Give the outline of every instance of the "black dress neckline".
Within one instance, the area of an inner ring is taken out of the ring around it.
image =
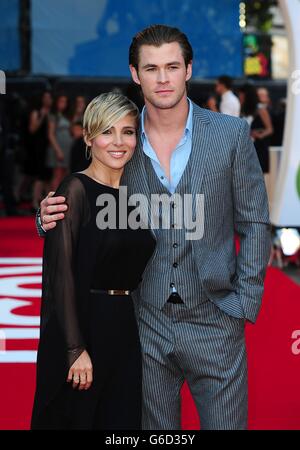
[[[107,188],[111,189],[115,191],[119,191],[119,188],[115,188],[109,185],[104,184],[97,181],[93,178],[81,172],[76,172],[72,175],[82,175],[84,176],[92,182],[97,184],[103,187],[103,188]]]

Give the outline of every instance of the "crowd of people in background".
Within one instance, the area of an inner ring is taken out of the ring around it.
[[[54,97],[50,91],[46,91],[35,99],[29,107],[23,109],[23,115],[11,108],[6,109],[1,116],[1,172],[0,185],[2,189],[3,204],[6,215],[20,215],[23,211],[16,207],[28,200],[31,204],[30,212],[35,213],[41,200],[47,192],[56,190],[63,179],[68,173],[83,170],[88,166],[89,162],[85,157],[85,149],[82,124],[84,110],[87,104],[87,100],[84,96],[78,95],[72,104],[67,95],[60,93]],[[19,184],[15,185],[15,172],[19,166]],[[9,153],[13,153],[12,158]]]
[[[89,100],[82,95],[77,95],[73,100],[61,91],[54,96],[51,91],[45,91],[33,100],[31,105],[23,105],[22,114],[15,109],[20,107],[20,103],[12,96],[9,113],[0,108],[0,194],[2,198],[2,215],[16,215],[36,212],[40,201],[50,190],[54,192],[62,180],[67,174],[83,170],[89,165],[89,161],[86,157],[83,136],[82,121],[84,110]],[[245,118],[251,129],[251,134],[263,172],[269,173],[269,145],[281,145],[282,141],[285,110],[285,101],[281,100],[279,105],[275,108],[270,98],[268,90],[262,87],[256,89],[254,85],[249,82],[233,90],[233,81],[231,77],[224,75],[217,79],[214,92],[209,93],[206,99],[201,106],[217,112]],[[21,205],[25,203],[30,204],[30,208],[23,210]],[[16,184],[16,170],[18,180]]]
[[[251,130],[251,134],[262,170],[265,174],[269,173],[270,168],[269,157],[269,145],[282,145],[285,113],[285,100],[282,99],[276,109],[272,104],[268,89],[263,87],[257,88],[252,83],[246,83],[240,86],[236,89],[236,93],[233,92],[233,81],[231,77],[225,75],[219,77],[216,84],[214,93],[210,93],[205,101],[203,106],[213,111],[244,118],[247,120]]]
[[[26,145],[27,153],[25,168],[25,174],[34,179],[33,190],[33,197],[32,201],[33,209],[37,209],[40,201],[44,194],[48,190],[55,191],[61,182],[69,172],[75,172],[83,169],[87,167],[88,162],[84,156],[84,151],[85,147],[83,142],[82,125],[83,114],[87,103],[83,96],[76,96],[73,107],[70,107],[68,97],[62,93],[53,98],[50,92],[44,92],[40,101],[31,111],[29,117],[27,139]]]

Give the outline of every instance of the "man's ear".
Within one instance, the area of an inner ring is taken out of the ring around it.
[[[189,64],[188,63],[187,68],[186,81],[189,81],[192,76],[192,59]]]
[[[140,83],[137,70],[136,69],[133,65],[129,65],[130,70],[133,81],[137,84],[140,85]]]

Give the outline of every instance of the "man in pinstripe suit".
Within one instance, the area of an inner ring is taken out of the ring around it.
[[[199,413],[202,429],[245,429],[247,425],[247,373],[244,330],[246,321],[255,322],[260,308],[265,273],[270,251],[270,231],[267,197],[263,177],[246,121],[201,109],[187,98],[186,85],[192,74],[193,51],[185,35],[177,29],[155,24],[134,36],[129,52],[130,68],[134,82],[140,85],[146,103],[141,118],[141,132],[138,146],[133,157],[124,170],[122,185],[128,185],[128,194],[141,193],[150,199],[151,194],[204,195],[204,233],[201,239],[187,241],[184,229],[177,227],[176,202],[171,202],[172,223],[170,229],[153,229],[157,242],[156,250],[145,271],[139,290],[135,297],[143,356],[143,429],[180,430],[180,389],[186,379]],[[41,214],[45,224],[54,223],[50,213],[60,211],[48,200],[43,200]],[[240,253],[235,255],[234,231],[240,236]]]

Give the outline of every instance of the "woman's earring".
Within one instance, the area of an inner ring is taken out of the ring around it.
[[[85,156],[87,160],[90,160],[91,158],[91,148],[87,145],[86,144]]]

